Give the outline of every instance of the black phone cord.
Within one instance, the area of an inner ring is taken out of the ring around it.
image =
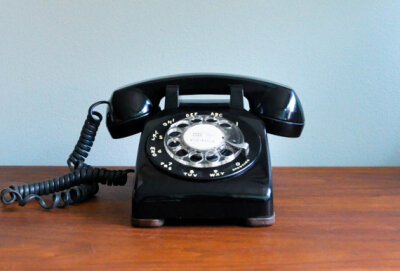
[[[127,180],[127,174],[134,171],[133,169],[123,170],[112,170],[101,168],[93,167],[84,163],[93,145],[98,129],[103,117],[100,113],[93,109],[99,105],[107,104],[112,112],[111,104],[106,101],[99,101],[90,106],[88,114],[84,124],[78,141],[68,159],[67,162],[71,172],[65,175],[42,181],[19,185],[12,185],[2,190],[0,195],[2,203],[8,205],[18,201],[19,206],[24,206],[32,200],[36,200],[40,206],[46,209],[51,209],[56,207],[63,208],[69,205],[85,201],[95,195],[99,189],[98,183],[105,184],[111,186],[121,186],[126,184]],[[49,195],[53,194],[52,204],[47,204],[41,196]]]

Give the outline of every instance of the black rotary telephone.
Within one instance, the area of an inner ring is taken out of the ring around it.
[[[216,75],[184,75],[153,80],[140,83],[117,90],[112,95],[110,101],[100,101],[90,107],[79,139],[67,162],[72,172],[62,176],[34,183],[8,187],[1,192],[1,201],[5,204],[17,202],[22,206],[34,199],[44,208],[62,207],[83,201],[96,194],[99,188],[98,183],[110,185],[124,185],[131,170],[111,170],[89,166],[84,162],[94,142],[97,131],[103,116],[93,109],[101,104],[108,104],[107,125],[112,138],[121,138],[142,132],[138,152],[132,202],[132,225],[150,227],[163,226],[165,219],[239,219],[251,226],[266,226],[274,223],[272,182],[267,133],[288,137],[300,137],[304,124],[304,116],[300,101],[292,89],[268,82],[236,76]],[[179,96],[196,94],[229,94],[231,99],[225,101],[205,99],[201,100],[182,100]],[[41,196],[53,194],[53,200],[51,204],[46,203]],[[244,96],[248,99],[250,110],[244,110]],[[159,104],[165,96],[165,109],[161,110]]]

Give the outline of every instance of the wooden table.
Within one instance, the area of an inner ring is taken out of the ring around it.
[[[53,270],[68,269],[91,270],[99,269],[166,270],[268,270],[400,270],[400,167],[386,168],[273,168],[276,221],[275,226],[264,228],[250,228],[233,225],[202,225],[168,226],[152,229],[130,227],[131,185],[127,187],[102,187],[98,196],[88,202],[62,209],[45,211],[33,202],[22,208],[18,206],[0,206],[0,269],[15,270]],[[67,169],[63,167],[0,167],[0,184],[2,188],[11,184],[41,179],[63,174]]]

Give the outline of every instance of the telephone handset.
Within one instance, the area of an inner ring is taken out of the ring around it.
[[[108,114],[107,123],[111,135],[115,138],[119,138],[142,132],[146,122],[151,116],[160,111],[158,106],[160,101],[163,97],[167,97],[168,103],[167,108],[175,106],[179,103],[178,95],[213,94],[231,94],[235,92],[231,97],[233,106],[242,109],[243,105],[243,95],[248,99],[251,112],[263,120],[267,128],[268,133],[289,137],[299,137],[304,125],[304,114],[299,99],[293,90],[279,85],[263,81],[234,76],[216,75],[188,75],[184,76],[172,77],[143,82],[123,88],[114,92],[111,98],[113,112]]]
[[[101,101],[91,105],[79,139],[67,162],[71,170],[69,174],[44,181],[17,186],[11,186],[1,191],[1,201],[5,204],[11,204],[16,201],[22,206],[34,199],[44,208],[62,207],[83,201],[97,193],[99,183],[111,185],[124,185],[131,170],[110,170],[92,167],[84,162],[93,144],[102,116],[95,108],[102,104],[108,104],[107,125],[112,138],[121,138],[141,132],[136,168],[132,201],[132,226],[156,227],[163,225],[166,219],[243,219],[249,226],[265,226],[273,224],[275,219],[272,188],[271,167],[266,133],[289,137],[299,137],[304,125],[304,114],[299,100],[294,91],[288,88],[264,81],[235,76],[219,75],[184,75],[153,80],[140,83],[117,90],[112,95],[110,101]],[[179,96],[197,94],[230,94],[230,101],[218,102],[210,100],[184,101]],[[53,194],[52,204],[47,204],[41,196]],[[248,98],[250,111],[244,110],[243,98]],[[160,101],[165,96],[165,110],[160,110]]]

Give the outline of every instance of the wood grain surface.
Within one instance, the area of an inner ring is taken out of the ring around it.
[[[125,187],[102,187],[97,197],[85,203],[62,209],[46,211],[33,202],[22,208],[17,205],[0,206],[0,269],[9,270],[122,270],[126,269],[137,270],[400,270],[400,167],[386,168],[273,168],[276,221],[275,226],[264,228],[250,228],[233,225],[214,224],[210,225],[201,224],[171,225],[156,229],[134,228],[130,226],[131,196],[132,185]],[[52,177],[67,172],[65,167],[0,167],[0,187]]]

